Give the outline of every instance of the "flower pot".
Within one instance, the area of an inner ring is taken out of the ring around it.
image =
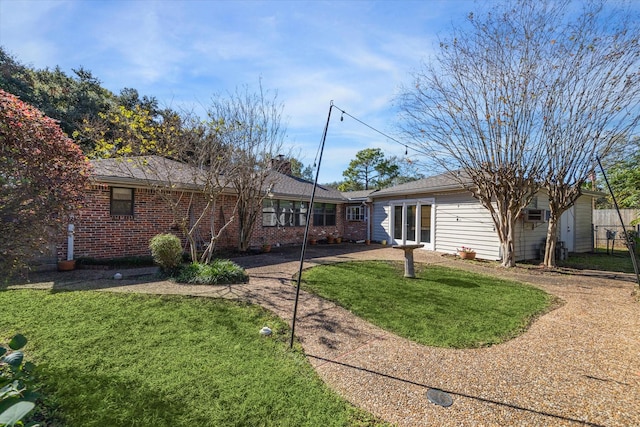
[[[342,237],[336,237],[335,239],[335,243],[339,244],[340,243],[342,242]]]
[[[316,245],[317,243],[317,239],[313,238],[309,240],[309,243],[312,245]]]
[[[476,253],[474,252],[465,252],[461,251],[457,254],[463,259],[468,259],[472,260],[475,259],[476,255]]]
[[[271,251],[271,245],[269,244],[264,244],[262,247],[262,251],[265,253],[267,253]]]
[[[365,245],[370,245],[370,243],[371,243],[369,239],[366,239],[365,241]]]
[[[332,236],[328,236],[327,241],[328,244],[333,244],[335,242],[335,238]]]
[[[75,269],[76,260],[62,260],[58,261],[57,265],[58,271],[70,271]]]

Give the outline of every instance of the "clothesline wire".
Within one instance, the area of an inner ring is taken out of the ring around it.
[[[429,154],[416,147],[412,144],[406,142],[402,142],[395,138],[354,116],[332,103],[332,107],[333,107],[340,111],[342,115],[341,120],[342,122],[342,116],[346,115],[357,122],[373,131],[398,144],[405,147],[406,150],[410,148],[414,151],[421,154],[427,155]]]

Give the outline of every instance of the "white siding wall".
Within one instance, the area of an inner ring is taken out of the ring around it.
[[[592,198],[589,196],[582,196],[575,202],[575,228],[576,232],[575,237],[575,252],[591,252],[593,249],[593,236],[592,231],[593,217]]]
[[[460,194],[445,195],[436,197],[435,222],[435,251],[455,254],[458,247],[465,246],[473,248],[477,253],[477,258],[496,260],[500,259],[499,241],[489,212],[485,209],[470,195]]]
[[[385,240],[390,241],[390,209],[389,200],[385,201],[376,201],[373,205],[372,222],[373,226],[372,241],[380,241]]]
[[[532,260],[539,259],[539,255],[540,247],[544,248],[548,226],[548,222],[536,223],[525,222],[523,218],[519,218],[516,224],[515,237],[515,249],[517,261],[526,260]],[[548,198],[547,194],[543,192],[539,192],[533,199],[528,208],[548,210]]]
[[[516,224],[515,241],[516,261],[527,260],[534,260],[540,258],[539,252],[541,247],[544,248],[548,224],[547,222],[537,223],[532,223],[526,222],[522,219],[518,219]]]
[[[433,213],[435,217],[434,250],[440,252],[455,254],[458,247],[467,246],[476,250],[478,258],[496,260],[500,258],[499,244],[490,215],[478,202],[469,195],[458,193],[459,194],[428,196],[435,199]],[[377,241],[386,240],[391,243],[390,233],[391,229],[390,219],[391,215],[391,203],[405,199],[389,199],[383,200],[377,199],[374,204],[373,213],[373,233],[372,240]]]
[[[499,241],[490,214],[470,195],[463,193],[454,193],[443,195],[431,195],[425,196],[435,198],[433,214],[435,216],[434,251],[446,253],[455,253],[458,247],[467,246],[476,250],[478,258],[496,260],[501,258]],[[538,259],[540,247],[544,245],[547,229],[547,223],[528,223],[519,218],[516,224],[515,243],[516,261]],[[575,204],[575,222],[575,252],[587,252],[592,250],[592,221],[591,198],[583,195]],[[377,199],[373,205],[373,231],[372,240],[377,241],[386,240],[391,243],[390,232],[391,202],[400,200],[392,199],[383,200]],[[548,197],[541,191],[529,207],[548,210]]]

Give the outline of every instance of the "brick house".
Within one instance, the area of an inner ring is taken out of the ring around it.
[[[90,187],[87,191],[84,206],[74,217],[72,238],[62,239],[57,246],[57,259],[67,259],[69,249],[68,241],[72,241],[72,254],[74,258],[87,257],[99,259],[150,255],[149,242],[154,235],[161,233],[172,233],[180,237],[186,250],[187,242],[176,222],[176,218],[184,218],[192,224],[208,204],[202,191],[203,179],[197,170],[185,164],[155,156],[92,160],[93,174]],[[290,163],[279,156],[272,164],[264,190],[263,210],[252,230],[251,247],[259,248],[265,243],[277,246],[302,244],[307,214],[313,183],[291,175]],[[348,240],[363,240],[367,238],[367,218],[364,208],[364,199],[350,199],[331,187],[317,186],[309,234],[320,239],[331,234],[339,235]],[[232,216],[237,195],[231,186],[226,186],[197,228],[197,242],[203,245],[209,242],[212,227],[217,231]],[[216,249],[232,250],[238,247],[239,233],[237,220],[225,229],[216,243]]]

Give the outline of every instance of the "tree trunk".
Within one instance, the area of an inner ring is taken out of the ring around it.
[[[496,209],[491,211],[494,225],[500,241],[500,246],[502,258],[501,266],[508,268],[514,267],[516,266],[515,255],[515,245],[514,241],[515,233],[516,213],[507,208],[507,203],[502,203],[498,202]],[[487,203],[485,207],[489,206]]]
[[[516,267],[515,254],[514,233],[515,229],[515,219],[511,218],[511,215],[507,215],[507,218],[504,218],[503,229],[503,233],[504,237],[501,241],[502,261],[502,266],[507,268]]]
[[[550,210],[549,221],[546,238],[545,253],[543,262],[545,267],[552,268],[557,266],[555,255],[556,251],[557,238],[557,234],[559,222],[559,219],[564,210],[560,209],[555,203],[550,202],[549,206]]]
[[[558,225],[557,218],[553,215],[551,215],[549,221],[547,233],[546,237],[546,241],[544,259],[543,263],[545,267],[551,268],[556,267],[556,261],[555,257],[557,238],[557,233]]]

